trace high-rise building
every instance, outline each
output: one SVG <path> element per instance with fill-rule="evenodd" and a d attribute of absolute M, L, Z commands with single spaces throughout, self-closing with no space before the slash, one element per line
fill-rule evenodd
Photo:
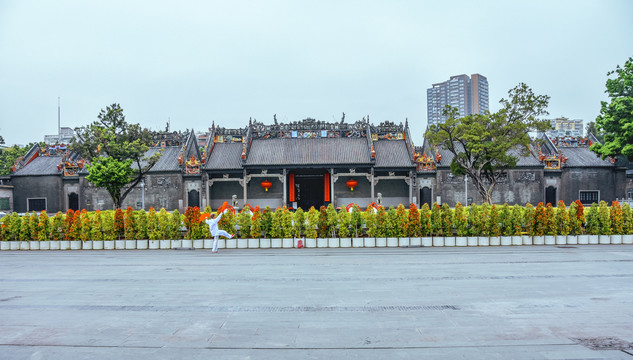
<path fill-rule="evenodd" d="M 570 119 L 563 117 L 559 118 L 549 120 L 553 129 L 546 132 L 548 136 L 552 138 L 569 136 L 576 137 L 580 137 L 584 136 L 583 120 L 579 119 Z"/>
<path fill-rule="evenodd" d="M 427 108 L 428 124 L 431 125 L 443 122 L 448 118 L 442 114 L 447 104 L 458 109 L 460 117 L 478 113 L 481 114 L 489 110 L 489 94 L 487 78 L 479 74 L 472 74 L 470 78 L 465 74 L 453 76 L 445 82 L 433 84 L 431 88 L 427 89 Z"/>

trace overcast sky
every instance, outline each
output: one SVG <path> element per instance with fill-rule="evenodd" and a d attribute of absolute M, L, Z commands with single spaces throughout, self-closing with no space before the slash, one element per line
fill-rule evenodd
<path fill-rule="evenodd" d="M 498 110 L 498 101 L 520 82 L 525 82 L 537 93 L 550 95 L 550 118 L 561 116 L 592 122 L 598 115 L 608 73 L 633 55 L 633 1 L 470 1 L 268 1 L 23 1 L 1 0 L 0 5 L 0 133 L 8 144 L 42 141 L 45 134 L 57 134 L 57 103 L 61 97 L 61 125 L 71 127 L 86 125 L 95 120 L 101 108 L 119 102 L 128 121 L 157 130 L 164 129 L 169 118 L 172 129 L 204 131 L 214 124 L 230 128 L 246 127 L 249 117 L 271 124 L 275 113 L 281 123 L 312 117 L 324 121 L 339 121 L 343 111 L 349 123 L 368 115 L 373 124 L 388 120 L 398 123 L 408 118 L 415 144 L 421 145 L 427 121 L 425 89 L 454 75 L 480 73 L 489 79 L 491 111 Z"/>

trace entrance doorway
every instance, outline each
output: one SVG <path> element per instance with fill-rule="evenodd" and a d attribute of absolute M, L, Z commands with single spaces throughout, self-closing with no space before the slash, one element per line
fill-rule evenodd
<path fill-rule="evenodd" d="M 546 193 L 545 204 L 549 203 L 553 205 L 551 206 L 557 206 L 557 202 L 556 197 L 557 199 L 556 193 L 557 189 L 555 187 L 551 186 L 550 186 L 546 188 Z"/>
<path fill-rule="evenodd" d="M 79 203 L 78 194 L 73 192 L 73 193 L 68 194 L 68 208 L 74 211 L 77 211 L 79 208 Z"/>
<path fill-rule="evenodd" d="M 423 187 L 420 191 L 420 200 L 421 198 L 420 207 L 421 207 L 426 203 L 430 208 L 432 204 L 432 192 L 430 188 L 428 187 Z"/>
<path fill-rule="evenodd" d="M 324 178 L 324 174 L 294 174 L 295 198 L 295 202 L 297 203 L 297 207 L 301 207 L 302 210 L 307 211 L 313 206 L 318 210 L 323 205 L 325 205 L 324 197 L 325 195 Z"/>
<path fill-rule="evenodd" d="M 199 192 L 196 190 L 190 190 L 188 194 L 188 206 L 191 207 L 199 207 L 200 205 L 200 199 Z"/>

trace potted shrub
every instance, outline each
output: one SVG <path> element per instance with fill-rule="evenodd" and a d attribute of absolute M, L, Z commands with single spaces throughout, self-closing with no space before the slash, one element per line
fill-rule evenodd
<path fill-rule="evenodd" d="M 557 233 L 556 238 L 556 245 L 567 245 L 567 235 L 569 235 L 571 228 L 569 213 L 563 201 L 561 200 L 557 204 L 555 219 L 555 225 Z"/>
<path fill-rule="evenodd" d="M 624 203 L 622 206 L 622 216 L 623 220 L 622 241 L 623 244 L 633 244 L 633 219 L 632 212 L 628 204 Z"/>
<path fill-rule="evenodd" d="M 116 236 L 115 243 L 115 249 L 125 249 L 125 235 L 124 230 L 125 232 L 124 221 L 124 213 L 120 208 L 115 210 L 114 215 L 114 231 Z"/>
<path fill-rule="evenodd" d="M 533 240 L 535 219 L 534 217 L 535 213 L 534 211 L 534 207 L 528 202 L 522 212 L 522 216 L 521 225 L 524 232 L 523 239 L 523 245 L 531 245 L 535 242 Z"/>
<path fill-rule="evenodd" d="M 623 212 L 621 207 L 618 201 L 613 201 L 610 209 L 611 231 L 611 244 L 622 244 L 623 224 L 624 226 L 623 217 Z"/>
<path fill-rule="evenodd" d="M 91 249 L 95 250 L 99 250 L 103 249 L 103 225 L 101 213 L 98 209 L 92 215 L 92 226 L 90 232 L 90 236 L 92 248 Z M 84 243 L 85 249 L 90 249 L 86 244 L 90 243 L 87 241 Z"/>
<path fill-rule="evenodd" d="M 115 248 L 115 240 L 117 236 L 114 226 L 114 211 L 110 210 L 101 212 L 102 225 L 103 233 L 103 250 L 111 250 Z M 94 248 L 94 242 L 93 245 Z"/>
<path fill-rule="evenodd" d="M 128 207 L 125 212 L 124 217 L 124 229 L 125 245 L 125 249 L 136 249 L 136 236 L 138 229 L 137 230 L 136 217 L 134 211 L 131 207 Z"/>
<path fill-rule="evenodd" d="M 318 233 L 317 229 L 318 225 L 319 212 L 313 207 L 311 207 L 305 215 L 305 222 L 306 230 L 305 228 L 306 239 L 316 239 L 316 248 L 326 248 L 328 244 L 326 238 L 318 238 Z"/>
<path fill-rule="evenodd" d="M 158 221 L 157 214 L 154 207 L 150 207 L 150 208 L 147 214 L 147 236 L 149 240 L 148 245 L 149 249 L 161 249 L 160 242 L 161 238 L 158 229 Z"/>
<path fill-rule="evenodd" d="M 610 237 L 611 233 L 611 222 L 610 209 L 605 201 L 600 201 L 598 208 L 598 219 L 600 227 L 599 228 L 599 244 L 611 244 L 611 239 Z"/>
<path fill-rule="evenodd" d="M 547 203 L 545 207 L 544 214 L 543 228 L 544 234 L 544 241 L 545 245 L 555 245 L 556 228 L 555 219 L 554 209 L 551 203 Z"/>
<path fill-rule="evenodd" d="M 588 236 L 584 234 L 584 228 L 583 226 L 585 222 L 584 207 L 580 201 L 576 200 L 570 204 L 569 210 L 570 228 L 570 233 L 576 236 L 568 237 L 568 244 L 588 244 Z"/>
<path fill-rule="evenodd" d="M 135 215 L 136 225 L 136 231 L 135 238 L 137 239 L 136 246 L 137 249 L 149 249 L 149 242 L 147 222 L 147 212 L 144 210 L 138 210 Z"/>
<path fill-rule="evenodd" d="M 420 214 L 415 204 L 411 203 L 407 214 L 407 218 L 408 222 L 407 227 L 407 231 L 409 238 L 409 246 L 422 246 L 421 233 Z"/>
<path fill-rule="evenodd" d="M 422 237 L 422 246 L 433 246 L 433 240 L 431 230 L 431 212 L 429 207 L 426 203 L 421 206 L 420 212 L 420 233 Z"/>
<path fill-rule="evenodd" d="M 70 241 L 70 249 L 75 250 L 79 250 L 83 248 L 83 243 L 90 240 L 90 238 L 92 227 L 92 219 L 89 213 L 84 209 L 79 213 L 78 225 L 79 231 L 79 237 Z"/>
<path fill-rule="evenodd" d="M 455 239 L 456 246 L 468 246 L 468 223 L 466 210 L 459 201 L 455 206 L 454 213 L 454 225 L 457 236 Z"/>

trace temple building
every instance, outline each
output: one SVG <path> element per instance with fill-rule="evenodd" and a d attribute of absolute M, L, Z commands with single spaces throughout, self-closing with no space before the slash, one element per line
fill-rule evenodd
<path fill-rule="evenodd" d="M 416 148 L 411 140 L 408 122 L 397 124 L 387 121 L 374 126 L 367 117 L 353 123 L 319 121 L 309 118 L 291 123 L 278 123 L 275 117 L 271 125 L 252 120 L 244 127 L 231 129 L 213 126 L 205 136 L 197 136 L 195 132 L 158 134 L 147 156 L 160 152 L 161 156 L 140 185 L 130 191 L 122 206 L 138 209 L 161 208 L 184 211 L 188 206 L 219 208 L 225 201 L 239 208 L 247 205 L 276 208 L 280 206 L 306 209 L 331 204 L 343 208 L 353 202 L 363 209 L 375 202 L 387 207 L 402 204 L 447 203 L 453 207 L 457 202 L 481 203 L 481 198 L 472 185 L 450 172 L 451 152 L 425 144 Z M 627 177 L 626 163 L 600 159 L 587 148 L 595 138 L 550 138 L 542 134 L 542 145 L 534 145 L 532 155 L 521 157 L 516 168 L 509 170 L 493 192 L 494 203 L 518 204 L 563 201 L 567 204 L 578 199 L 588 204 L 602 200 L 611 201 L 633 192 L 633 173 Z M 13 210 L 19 212 L 46 210 L 50 213 L 70 209 L 105 210 L 114 207 L 106 189 L 96 187 L 86 180 L 87 171 L 84 160 L 61 145 L 55 145 L 45 148 L 35 145 L 15 166 L 11 175 L 4 183 L 13 188 L 12 201 Z"/>

